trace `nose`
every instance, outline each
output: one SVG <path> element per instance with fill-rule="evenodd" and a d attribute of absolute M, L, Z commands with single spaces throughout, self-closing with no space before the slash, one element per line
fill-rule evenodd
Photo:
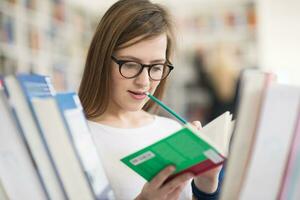
<path fill-rule="evenodd" d="M 141 87 L 148 87 L 150 83 L 150 77 L 149 77 L 147 68 L 144 68 L 142 72 L 135 78 L 135 84 L 136 84 Z"/>

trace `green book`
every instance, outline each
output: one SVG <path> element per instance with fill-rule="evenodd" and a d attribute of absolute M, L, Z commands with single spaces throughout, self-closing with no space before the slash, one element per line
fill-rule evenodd
<path fill-rule="evenodd" d="M 231 136 L 233 123 L 231 121 L 232 116 L 227 111 L 207 125 L 200 131 L 196 130 L 192 125 L 188 124 L 178 131 L 144 148 L 121 159 L 121 161 L 148 181 L 149 181 L 168 165 L 172 165 L 176 166 L 176 170 L 173 175 L 174 176 L 186 172 L 191 172 L 196 175 L 218 166 L 222 164 L 227 157 L 229 140 Z"/>

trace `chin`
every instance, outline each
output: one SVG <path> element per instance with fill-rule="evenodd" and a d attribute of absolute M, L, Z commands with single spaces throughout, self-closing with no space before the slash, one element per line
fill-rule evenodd
<path fill-rule="evenodd" d="M 126 111 L 127 110 L 132 112 L 137 111 L 143 110 L 142 109 L 145 104 L 141 104 L 143 105 L 133 105 L 126 107 Z"/>

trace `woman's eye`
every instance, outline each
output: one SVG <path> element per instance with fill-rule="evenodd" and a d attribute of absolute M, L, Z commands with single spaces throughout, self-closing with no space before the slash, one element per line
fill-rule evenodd
<path fill-rule="evenodd" d="M 131 62 L 127 62 L 129 63 L 125 63 L 124 66 L 128 68 L 139 68 L 139 64 Z"/>
<path fill-rule="evenodd" d="M 152 70 L 155 71 L 162 71 L 163 70 L 163 66 L 161 65 L 156 65 L 152 67 Z"/>

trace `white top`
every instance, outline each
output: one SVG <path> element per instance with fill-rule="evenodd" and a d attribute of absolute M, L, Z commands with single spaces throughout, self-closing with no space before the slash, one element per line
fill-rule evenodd
<path fill-rule="evenodd" d="M 100 157 L 116 199 L 121 200 L 133 200 L 141 192 L 143 187 L 146 182 L 143 178 L 120 161 L 120 159 L 155 142 L 160 139 L 169 135 L 180 129 L 182 126 L 175 121 L 164 117 L 155 116 L 154 121 L 150 124 L 137 128 L 117 128 L 90 121 L 88 123 Z M 190 183 L 186 187 L 181 195 L 181 199 L 191 199 L 192 195 Z"/>

